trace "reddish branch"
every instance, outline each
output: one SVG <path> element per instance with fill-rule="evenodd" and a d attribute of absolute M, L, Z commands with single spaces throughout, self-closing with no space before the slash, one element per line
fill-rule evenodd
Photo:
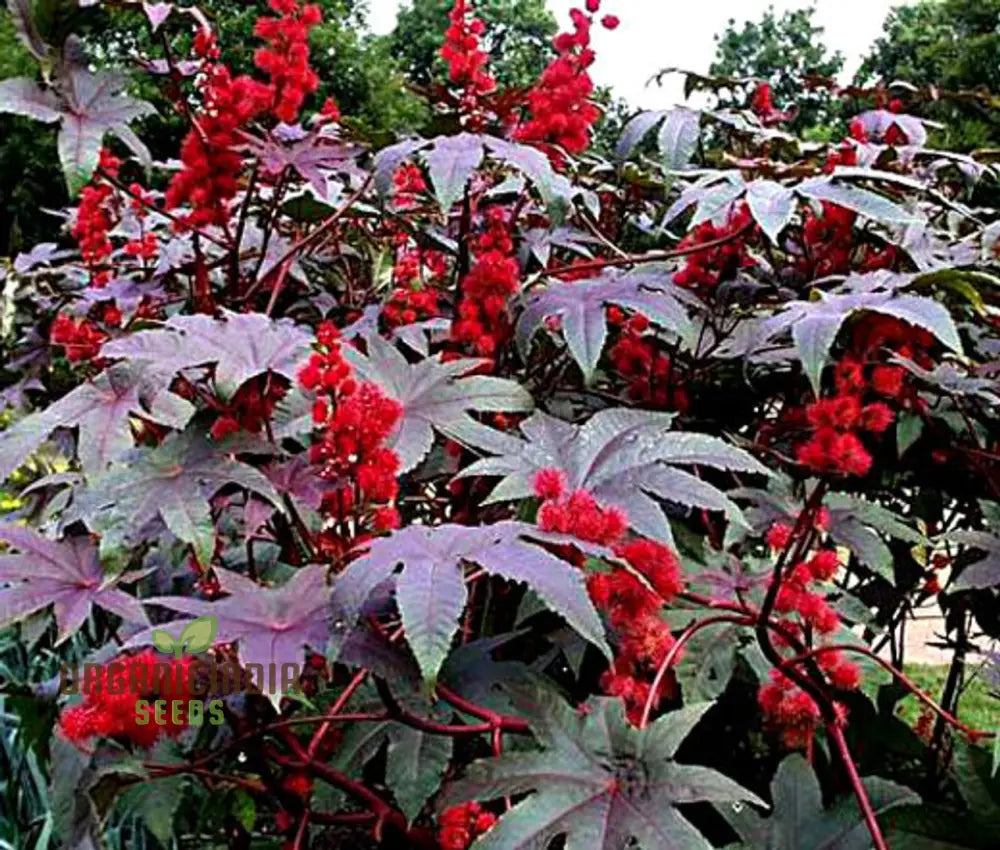
<path fill-rule="evenodd" d="M 631 255 L 601 260 L 543 271 L 539 277 L 551 277 L 569 273 L 575 274 L 593 271 L 600 271 L 607 268 L 626 266 L 667 260 L 691 255 L 721 247 L 742 237 L 754 227 L 750 224 L 726 236 L 689 247 L 649 252 L 641 255 Z"/>

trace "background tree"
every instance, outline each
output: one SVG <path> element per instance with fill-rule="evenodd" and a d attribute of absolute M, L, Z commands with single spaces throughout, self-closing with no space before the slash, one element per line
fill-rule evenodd
<path fill-rule="evenodd" d="M 922 0 L 916 4 L 899 6 L 891 11 L 883 26 L 884 35 L 877 40 L 858 73 L 859 83 L 902 80 L 920 86 L 935 86 L 947 93 L 974 90 L 1000 93 L 1000 0 Z M 943 131 L 945 145 L 962 151 L 995 144 L 1000 140 L 1000 123 L 995 105 L 989 102 L 947 97 L 924 108 L 924 114 L 949 125 Z"/>
<path fill-rule="evenodd" d="M 533 83 L 552 56 L 551 41 L 557 30 L 555 18 L 547 9 L 543 0 L 482 0 L 476 4 L 476 17 L 484 22 L 486 29 L 483 48 L 489 52 L 491 68 L 501 88 L 528 87 Z M 396 57 L 409 78 L 420 85 L 427 85 L 435 79 L 441 80 L 446 72 L 438 53 L 452 4 L 451 0 L 412 0 L 411 6 L 400 10 L 396 29 L 387 37 L 392 56 Z"/>
<path fill-rule="evenodd" d="M 39 206 L 59 207 L 67 201 L 63 182 L 56 159 L 54 129 L 25 119 L 5 114 L 0 116 L 0 256 L 16 253 L 20 248 L 52 237 L 58 226 L 58 220 L 40 212 Z M 34 73 L 34 63 L 18 39 L 10 15 L 4 9 L 0 14 L 0 79 Z"/>
<path fill-rule="evenodd" d="M 752 77 L 767 81 L 771 84 L 775 105 L 782 109 L 795 101 L 801 111 L 790 126 L 794 130 L 811 129 L 810 135 L 827 137 L 830 133 L 829 120 L 836 111 L 832 96 L 827 90 L 820 88 L 810 92 L 802 92 L 802 79 L 807 76 L 834 77 L 842 71 L 845 59 L 840 52 L 830 53 L 823 42 L 824 29 L 813 21 L 815 9 L 811 7 L 785 13 L 778 18 L 772 6 L 757 22 L 747 21 L 738 29 L 735 19 L 731 19 L 725 31 L 716 37 L 716 55 L 709 74 L 719 77 Z M 741 92 L 730 96 L 720 92 L 719 101 L 721 106 L 746 106 L 745 95 Z"/>

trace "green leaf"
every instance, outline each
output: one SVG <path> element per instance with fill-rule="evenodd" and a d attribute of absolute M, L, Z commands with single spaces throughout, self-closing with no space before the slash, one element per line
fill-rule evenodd
<path fill-rule="evenodd" d="M 896 437 L 898 457 L 902 458 L 905 454 L 920 438 L 924 429 L 924 419 L 914 413 L 903 411 L 900 416 L 896 428 Z"/>
<path fill-rule="evenodd" d="M 400 724 L 393 724 L 389 734 L 386 768 L 386 780 L 408 821 L 413 822 L 420 813 L 428 799 L 437 792 L 453 753 L 453 739 L 446 736 L 427 734 Z"/>
<path fill-rule="evenodd" d="M 861 813 L 853 796 L 842 798 L 829 809 L 823 809 L 821 789 L 813 770 L 801 755 L 795 754 L 787 757 L 780 765 L 771 785 L 773 803 L 771 816 L 765 819 L 745 806 L 738 811 L 728 807 L 719 809 L 743 840 L 742 847 L 758 850 L 871 850 L 871 839 Z M 919 802 L 919 796 L 909 789 L 879 778 L 865 778 L 864 783 L 877 816 L 903 804 Z"/>
<path fill-rule="evenodd" d="M 441 808 L 469 800 L 488 800 L 531 793 L 474 843 L 473 850 L 511 850 L 515 848 L 544 848 L 563 835 L 566 850 L 623 850 L 627 846 L 650 850 L 673 848 L 706 850 L 712 846 L 675 806 L 699 801 L 718 802 L 747 801 L 764 805 L 755 795 L 710 768 L 677 763 L 672 756 L 711 704 L 694 705 L 665 715 L 643 731 L 628 723 L 621 700 L 602 698 L 591 700 L 580 713 L 553 693 L 538 689 L 527 690 L 513 689 L 511 693 L 516 706 L 529 717 L 541 751 L 512 753 L 472 763 L 463 779 L 445 788 L 440 804 Z"/>
<path fill-rule="evenodd" d="M 256 821 L 257 811 L 255 799 L 250 794 L 240 788 L 233 793 L 230 808 L 230 812 L 234 817 L 247 832 L 252 832 Z"/>
<path fill-rule="evenodd" d="M 170 847 L 174 828 L 174 819 L 184 794 L 186 778 L 181 775 L 164 777 L 131 785 L 121 796 L 120 803 L 135 815 L 139 816 L 150 831 L 164 847 Z"/>
<path fill-rule="evenodd" d="M 217 617 L 211 616 L 203 616 L 192 620 L 182 632 L 180 640 L 187 654 L 197 654 L 207 651 L 211 646 L 218 632 L 219 625 Z"/>

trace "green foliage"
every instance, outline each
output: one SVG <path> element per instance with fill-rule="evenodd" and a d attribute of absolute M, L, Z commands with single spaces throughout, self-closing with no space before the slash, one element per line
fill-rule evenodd
<path fill-rule="evenodd" d="M 935 86 L 946 95 L 939 101 L 928 103 L 924 111 L 927 116 L 946 123 L 941 144 L 955 150 L 969 150 L 996 144 L 1000 139 L 1000 122 L 997 118 L 996 104 L 988 98 L 984 100 L 968 97 L 954 98 L 947 95 L 976 90 L 986 95 L 1000 92 L 1000 27 L 1000 2 L 996 0 L 921 0 L 915 4 L 898 6 L 891 11 L 883 26 L 884 35 L 878 39 L 858 73 L 858 82 L 881 80 L 888 84 L 898 80 L 918 86 Z"/>
<path fill-rule="evenodd" d="M 542 0 L 483 0 L 475 5 L 476 17 L 486 25 L 484 47 L 491 55 L 491 72 L 497 77 L 500 88 L 527 87 L 533 83 L 551 56 L 550 42 L 556 31 L 556 22 Z M 438 55 L 453 0 L 414 0 L 410 6 L 401 10 L 396 29 L 388 38 L 392 55 L 398 58 L 409 78 L 421 85 L 443 82 L 448 77 L 444 64 Z"/>
<path fill-rule="evenodd" d="M 52 238 L 57 230 L 57 220 L 39 213 L 39 206 L 59 207 L 66 199 L 66 191 L 56 163 L 55 130 L 16 116 L 0 114 L 0 256 L 14 254 L 22 248 Z M 18 38 L 10 14 L 0 6 L 0 79 L 34 74 L 35 63 Z"/>
<path fill-rule="evenodd" d="M 771 83 L 776 107 L 783 110 L 794 102 L 799 108 L 799 114 L 791 125 L 793 130 L 821 129 L 837 111 L 830 93 L 822 89 L 803 93 L 802 79 L 809 74 L 830 79 L 843 70 L 844 58 L 839 52 L 830 53 L 823 42 L 824 29 L 813 22 L 815 8 L 809 7 L 795 11 L 787 11 L 779 18 L 772 7 L 756 22 L 746 21 L 739 30 L 734 19 L 730 20 L 726 30 L 716 37 L 716 56 L 709 73 L 721 77 L 750 77 Z M 719 96 L 720 106 L 744 106 L 746 102 L 741 92 L 730 96 Z"/>

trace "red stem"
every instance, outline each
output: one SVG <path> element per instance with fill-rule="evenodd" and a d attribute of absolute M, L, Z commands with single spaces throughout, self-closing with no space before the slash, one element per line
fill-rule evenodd
<path fill-rule="evenodd" d="M 835 644 L 814 649 L 788 660 L 786 664 L 797 664 L 819 655 L 830 652 L 851 652 L 862 655 L 874 661 L 898 680 L 915 696 L 943 720 L 966 735 L 972 742 L 996 737 L 997 733 L 983 730 L 978 730 L 968 726 L 941 706 L 906 675 L 897 669 L 889 662 L 881 658 L 869 649 L 859 646 L 847 644 Z"/>
<path fill-rule="evenodd" d="M 646 701 L 638 729 L 645 729 L 648 724 L 653 707 L 667 671 L 672 667 L 684 645 L 696 634 L 704 628 L 721 623 L 733 623 L 750 626 L 754 624 L 755 620 L 747 616 L 742 616 L 723 614 L 692 623 L 687 627 L 667 653 L 657 672 Z"/>
<path fill-rule="evenodd" d="M 882 833 L 869 797 L 857 770 L 840 724 L 834 721 L 826 727 L 836 746 L 842 762 L 847 773 L 867 827 L 872 839 L 875 850 L 890 850 Z"/>
<path fill-rule="evenodd" d="M 641 255 L 635 255 L 601 260 L 585 264 L 567 266 L 541 272 L 541 277 L 549 277 L 570 273 L 576 274 L 581 272 L 598 271 L 608 268 L 654 262 L 691 255 L 723 246 L 744 236 L 754 226 L 751 224 L 734 233 L 721 238 L 685 248 L 656 251 Z"/>

